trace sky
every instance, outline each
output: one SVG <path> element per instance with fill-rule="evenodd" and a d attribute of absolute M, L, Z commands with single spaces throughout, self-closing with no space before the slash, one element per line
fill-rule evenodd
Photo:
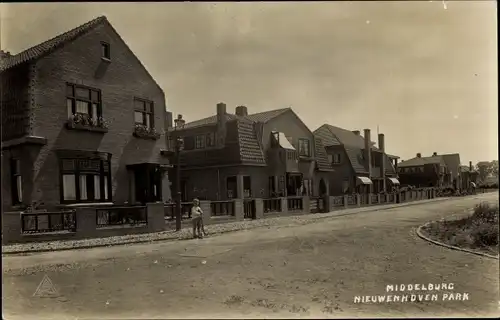
<path fill-rule="evenodd" d="M 323 2 L 145 3 L 13 3 L 0 5 L 1 48 L 14 54 L 104 14 L 164 90 L 167 98 L 167 108 L 175 114 L 181 113 L 188 122 L 214 114 L 217 102 L 225 102 L 231 112 L 238 105 L 246 105 L 250 113 L 287 107 L 291 107 L 312 131 L 325 123 L 353 130 L 371 129 L 374 137 L 378 128 L 385 136 L 387 152 L 408 160 L 420 152 L 425 156 L 434 153 L 460 153 L 462 164 L 498 159 L 498 121 L 496 1 L 375 1 L 369 2 L 348 1 L 344 2 Z"/>

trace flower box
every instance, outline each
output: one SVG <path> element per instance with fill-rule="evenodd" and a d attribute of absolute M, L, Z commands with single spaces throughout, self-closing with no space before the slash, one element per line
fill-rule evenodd
<path fill-rule="evenodd" d="M 101 117 L 97 119 L 91 119 L 88 115 L 84 114 L 75 114 L 69 118 L 66 124 L 66 128 L 73 130 L 82 130 L 95 132 L 99 132 L 103 133 L 108 132 L 108 125 L 106 121 Z"/>
<path fill-rule="evenodd" d="M 135 124 L 134 136 L 138 138 L 156 140 L 160 138 L 161 134 L 158 132 L 153 128 L 149 128 L 145 125 Z"/>

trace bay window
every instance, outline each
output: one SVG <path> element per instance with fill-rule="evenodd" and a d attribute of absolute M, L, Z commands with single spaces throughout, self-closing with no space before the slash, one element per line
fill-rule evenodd
<path fill-rule="evenodd" d="M 60 158 L 61 188 L 61 203 L 107 202 L 111 200 L 111 182 L 110 161 L 108 160 L 87 158 Z"/>

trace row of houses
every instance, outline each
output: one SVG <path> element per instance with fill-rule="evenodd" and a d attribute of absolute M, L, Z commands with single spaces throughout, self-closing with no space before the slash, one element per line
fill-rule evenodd
<path fill-rule="evenodd" d="M 325 124 L 312 132 L 290 107 L 252 114 L 246 106 L 237 106 L 233 112 L 223 103 L 216 104 L 213 116 L 188 123 L 181 127 L 174 127 L 171 112 L 166 110 L 164 92 L 105 17 L 100 17 L 15 55 L 1 51 L 2 163 L 2 210 L 11 210 L 42 202 L 45 207 L 87 206 L 91 204 L 129 204 L 171 200 L 180 191 L 185 201 L 195 197 L 212 200 L 222 200 L 230 198 L 340 195 L 348 193 L 373 193 L 389 191 L 400 185 L 399 176 L 407 177 L 406 167 L 422 167 L 429 172 L 428 161 L 421 157 L 411 166 L 411 160 L 398 164 L 399 157 L 386 153 L 384 134 L 379 134 L 374 143 L 370 130 L 352 131 Z M 184 143 L 179 159 L 181 170 L 179 190 L 171 182 L 178 179 L 172 166 L 174 143 L 180 137 Z M 451 178 L 438 172 L 440 183 L 446 183 Z M 450 166 L 441 156 L 437 158 L 443 160 L 446 168 Z"/>

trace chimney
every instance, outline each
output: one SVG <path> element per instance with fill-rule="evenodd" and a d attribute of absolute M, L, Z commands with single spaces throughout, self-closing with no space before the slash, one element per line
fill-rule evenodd
<path fill-rule="evenodd" d="M 221 148 L 225 146 L 226 134 L 226 126 L 227 120 L 226 113 L 227 115 L 226 108 L 226 104 L 221 102 L 217 104 L 217 135 L 216 133 L 217 139 L 217 147 Z"/>
<path fill-rule="evenodd" d="M 364 129 L 365 150 L 365 159 L 367 166 L 369 177 L 370 179 L 371 177 L 371 169 L 372 165 L 371 160 L 371 133 L 370 129 Z M 371 193 L 371 189 L 370 187 L 370 191 Z"/>
<path fill-rule="evenodd" d="M 169 128 L 173 128 L 173 117 L 172 112 L 168 111 L 166 111 L 166 120 L 165 118 L 166 123 L 166 127 L 167 129 Z"/>
<path fill-rule="evenodd" d="M 421 153 L 417 153 L 416 156 L 417 158 L 421 158 Z"/>
<path fill-rule="evenodd" d="M 469 171 L 472 172 L 473 170 L 473 168 L 472 161 L 469 161 Z"/>
<path fill-rule="evenodd" d="M 358 130 L 353 130 L 355 131 L 351 131 L 356 135 L 359 136 L 360 135 L 360 131 Z"/>
<path fill-rule="evenodd" d="M 437 156 L 437 152 L 433 152 L 433 156 Z"/>
<path fill-rule="evenodd" d="M 244 117 L 248 115 L 248 111 L 246 106 L 237 106 L 235 110 L 235 114 L 238 116 Z"/>
<path fill-rule="evenodd" d="M 382 181 L 382 191 L 386 193 L 386 180 L 385 176 L 386 170 L 386 163 L 385 144 L 385 136 L 383 133 L 379 133 L 381 134 L 378 134 L 378 147 L 381 151 L 381 168 L 380 166 Z"/>

